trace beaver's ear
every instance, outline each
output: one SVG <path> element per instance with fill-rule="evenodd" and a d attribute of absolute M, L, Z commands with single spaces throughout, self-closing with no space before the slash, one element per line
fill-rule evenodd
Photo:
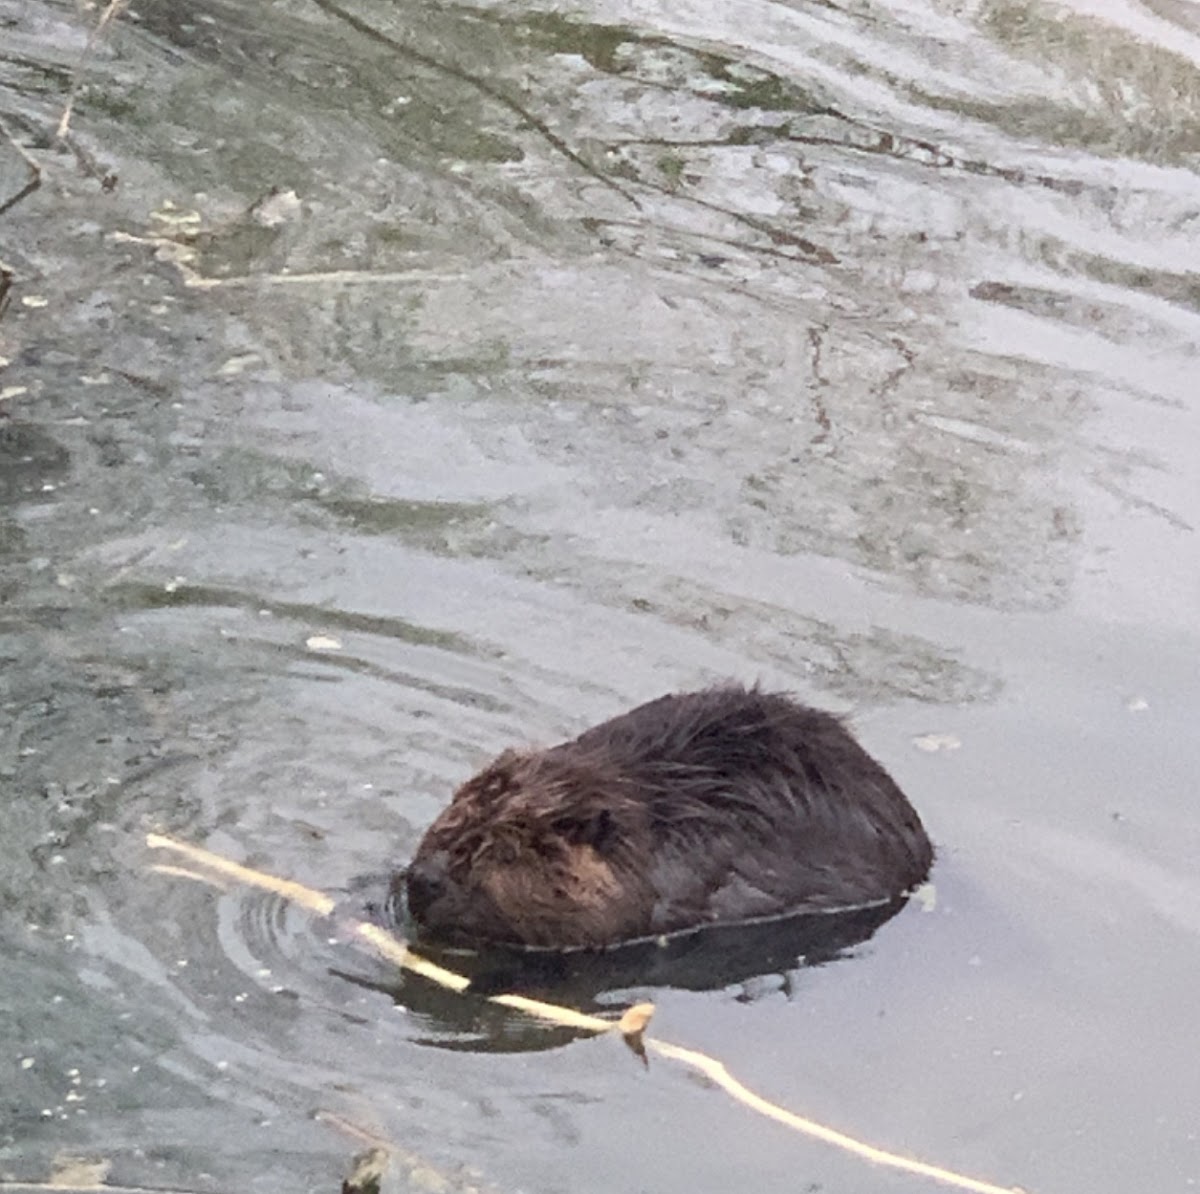
<path fill-rule="evenodd" d="M 608 852 L 616 843 L 618 836 L 618 827 L 609 810 L 601 809 L 585 817 L 574 818 L 562 825 L 560 830 L 565 837 L 574 844 L 589 845 L 602 854 Z"/>

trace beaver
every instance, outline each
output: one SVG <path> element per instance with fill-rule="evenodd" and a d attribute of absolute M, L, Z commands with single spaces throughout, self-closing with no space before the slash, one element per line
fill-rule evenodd
<path fill-rule="evenodd" d="M 840 718 L 783 694 L 727 683 L 704 691 L 662 696 L 549 749 L 505 752 L 461 788 L 426 832 L 408 869 L 392 881 L 422 939 L 451 944 L 489 944 L 558 949 L 607 946 L 699 928 L 892 901 L 926 879 L 934 851 L 917 814 L 890 775 L 857 742 Z"/>

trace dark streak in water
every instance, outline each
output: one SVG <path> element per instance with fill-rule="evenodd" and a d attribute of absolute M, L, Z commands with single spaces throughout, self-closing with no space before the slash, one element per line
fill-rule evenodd
<path fill-rule="evenodd" d="M 556 151 L 598 182 L 621 196 L 636 207 L 640 206 L 637 199 L 574 150 L 542 120 L 503 91 L 454 63 L 442 60 L 392 38 L 331 0 L 313 0 L 318 7 L 350 26 L 365 37 L 384 45 L 425 66 L 463 81 L 506 108 L 537 131 Z"/>
<path fill-rule="evenodd" d="M 112 603 L 123 608 L 159 609 L 181 607 L 211 607 L 237 609 L 255 613 L 265 610 L 274 616 L 340 630 L 385 637 L 426 646 L 432 646 L 465 654 L 479 654 L 478 649 L 461 636 L 418 626 L 399 618 L 356 614 L 347 610 L 273 600 L 250 593 L 208 585 L 183 585 L 169 590 L 160 585 L 123 581 L 106 586 L 105 591 Z"/>

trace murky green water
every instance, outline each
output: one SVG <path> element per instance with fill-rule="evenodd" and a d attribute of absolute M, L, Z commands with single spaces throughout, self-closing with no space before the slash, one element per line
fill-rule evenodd
<path fill-rule="evenodd" d="M 910 908 L 850 958 L 745 991 L 654 991 L 661 1036 L 716 1053 L 761 1093 L 879 1144 L 1041 1194 L 1189 1191 L 1200 1181 L 1194 1010 L 1198 980 L 1200 485 L 1200 21 L 1189 4 L 909 2 L 835 4 L 593 0 L 582 6 L 146 3 L 116 17 L 79 76 L 68 144 L 52 139 L 96 14 L 41 0 L 0 0 L 0 207 L 41 168 L 42 186 L 0 214 L 0 261 L 11 276 L 0 353 L 0 1178 L 44 1181 L 64 1155 L 110 1161 L 109 1182 L 190 1190 L 336 1190 L 367 1133 L 399 1148 L 390 1189 L 875 1191 L 927 1188 L 784 1132 L 660 1062 L 645 1071 L 612 1039 L 526 1053 L 479 1047 L 518 1030 L 481 1007 L 404 1006 L 344 976 L 380 980 L 384 968 L 279 900 L 153 873 L 143 834 L 160 829 L 337 893 L 405 858 L 457 782 L 505 744 L 552 741 L 647 697 L 729 675 L 783 686 L 844 711 L 910 794 L 940 846 L 935 909 Z"/>

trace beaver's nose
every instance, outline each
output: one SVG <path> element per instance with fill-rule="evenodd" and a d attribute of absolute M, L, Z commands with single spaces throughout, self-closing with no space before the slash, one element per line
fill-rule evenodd
<path fill-rule="evenodd" d="M 448 872 L 448 854 L 444 851 L 438 851 L 425 857 L 415 859 L 408 869 L 405 878 L 407 905 L 410 916 L 419 922 L 426 918 L 429 909 L 446 891 Z"/>

